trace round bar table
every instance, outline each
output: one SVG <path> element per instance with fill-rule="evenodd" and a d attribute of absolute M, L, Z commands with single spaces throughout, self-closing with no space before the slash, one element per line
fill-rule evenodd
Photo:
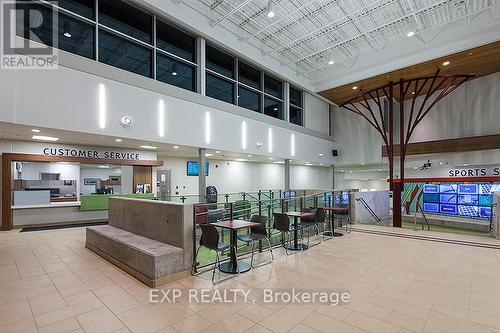
<path fill-rule="evenodd" d="M 298 219 L 301 218 L 315 216 L 315 213 L 309 212 L 286 212 L 285 214 L 290 217 L 294 217 L 294 240 L 293 244 L 291 244 L 287 245 L 287 249 L 295 251 L 305 250 L 309 247 L 306 244 L 298 243 Z"/>
<path fill-rule="evenodd" d="M 348 208 L 344 207 L 321 207 L 326 211 L 328 211 L 330 215 L 330 219 L 333 219 L 333 214 L 339 212 L 344 212 L 348 211 Z M 334 221 L 332 221 L 332 224 L 333 230 L 324 233 L 328 236 L 332 236 L 332 232 L 333 233 L 333 237 L 342 237 L 343 235 L 342 233 L 336 232 L 335 231 Z"/>

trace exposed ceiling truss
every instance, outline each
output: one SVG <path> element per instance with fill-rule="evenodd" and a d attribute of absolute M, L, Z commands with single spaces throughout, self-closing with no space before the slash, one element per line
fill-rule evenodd
<path fill-rule="evenodd" d="M 305 76 L 311 78 L 319 71 L 323 70 L 331 62 L 348 64 L 354 62 L 358 56 L 373 50 L 381 50 L 387 45 L 408 37 L 407 35 L 411 30 L 421 42 L 427 43 L 426 32 L 458 20 L 472 21 L 476 16 L 485 11 L 491 11 L 490 16 L 494 17 L 500 6 L 500 0 L 273 0 L 276 15 L 272 19 L 267 16 L 268 0 L 183 0 L 182 3 L 196 10 L 209 18 L 212 27 L 221 26 L 236 34 L 240 39 L 248 42 L 260 49 L 262 53 L 273 57 Z"/>

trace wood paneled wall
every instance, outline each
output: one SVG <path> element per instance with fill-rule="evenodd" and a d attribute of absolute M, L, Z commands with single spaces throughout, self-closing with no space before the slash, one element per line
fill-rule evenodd
<path fill-rule="evenodd" d="M 133 169 L 133 191 L 135 191 L 137 185 L 140 184 L 151 184 L 151 190 L 153 185 L 152 182 L 152 167 L 150 166 L 134 166 Z"/>

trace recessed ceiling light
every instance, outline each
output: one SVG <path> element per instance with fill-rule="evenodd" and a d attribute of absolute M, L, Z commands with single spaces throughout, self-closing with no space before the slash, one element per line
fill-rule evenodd
<path fill-rule="evenodd" d="M 355 90 L 359 88 L 357 86 L 353 86 L 352 89 L 353 90 Z"/>
<path fill-rule="evenodd" d="M 142 146 L 139 147 L 145 149 L 149 149 L 153 150 L 158 148 L 155 146 L 142 145 Z"/>
<path fill-rule="evenodd" d="M 268 158 L 271 160 L 274 160 L 274 158 L 272 157 Z"/>
<path fill-rule="evenodd" d="M 246 155 L 251 158 L 253 156 L 251 155 Z"/>
<path fill-rule="evenodd" d="M 60 139 L 56 137 L 44 136 L 35 135 L 31 137 L 33 138 L 31 139 L 43 141 L 48 141 L 55 142 L 59 140 Z"/>
<path fill-rule="evenodd" d="M 346 171 L 345 170 L 341 170 L 342 173 Z"/>
<path fill-rule="evenodd" d="M 248 160 L 240 158 L 236 159 L 235 161 L 243 162 L 248 161 Z"/>
<path fill-rule="evenodd" d="M 277 164 L 285 164 L 285 162 L 283 161 L 277 161 L 273 163 Z"/>
<path fill-rule="evenodd" d="M 413 167 L 414 170 L 415 168 L 415 170 L 419 168 L 417 167 Z"/>
<path fill-rule="evenodd" d="M 122 142 L 122 139 L 115 139 L 116 142 Z"/>
<path fill-rule="evenodd" d="M 107 169 L 109 169 L 109 166 L 107 165 L 99 165 L 98 168 Z"/>
<path fill-rule="evenodd" d="M 269 0 L 269 1 L 267 5 L 267 17 L 270 18 L 276 17 L 275 16 L 275 5 L 273 0 Z"/>
<path fill-rule="evenodd" d="M 353 173 L 352 169 L 351 171 L 348 172 Z"/>
<path fill-rule="evenodd" d="M 409 31 L 407 34 L 408 37 L 411 37 L 415 35 L 415 32 L 413 31 Z"/>
<path fill-rule="evenodd" d="M 383 171 L 381 170 L 383 169 L 378 169 L 379 172 Z"/>
<path fill-rule="evenodd" d="M 366 163 L 361 163 L 362 166 L 366 165 L 364 164 Z"/>
<path fill-rule="evenodd" d="M 31 131 L 35 133 L 40 133 L 40 130 L 38 129 L 32 129 Z"/>
<path fill-rule="evenodd" d="M 468 164 L 466 163 L 464 163 L 464 166 L 468 166 Z"/>
<path fill-rule="evenodd" d="M 174 149 L 179 149 L 179 146 L 173 146 Z"/>
<path fill-rule="evenodd" d="M 331 65 L 333 65 L 335 62 L 333 58 L 333 57 L 329 60 L 328 64 Z"/>
<path fill-rule="evenodd" d="M 217 150 L 216 153 L 216 154 L 220 154 L 222 152 Z"/>
<path fill-rule="evenodd" d="M 208 153 L 207 154 L 206 152 L 205 157 L 210 157 L 214 156 L 214 154 Z"/>
<path fill-rule="evenodd" d="M 445 61 L 445 63 L 444 61 L 442 65 L 445 66 L 449 65 L 450 63 L 450 61 Z"/>
<path fill-rule="evenodd" d="M 322 166 L 324 165 L 320 163 L 319 165 Z"/>

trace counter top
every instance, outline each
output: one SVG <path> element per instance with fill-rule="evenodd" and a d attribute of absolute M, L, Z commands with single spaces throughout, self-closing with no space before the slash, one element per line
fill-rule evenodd
<path fill-rule="evenodd" d="M 23 205 L 11 206 L 11 209 L 15 210 L 22 209 L 32 209 L 47 208 L 51 208 L 72 207 L 80 207 L 81 204 L 80 201 L 74 201 L 72 202 L 57 202 L 46 205 Z"/>

